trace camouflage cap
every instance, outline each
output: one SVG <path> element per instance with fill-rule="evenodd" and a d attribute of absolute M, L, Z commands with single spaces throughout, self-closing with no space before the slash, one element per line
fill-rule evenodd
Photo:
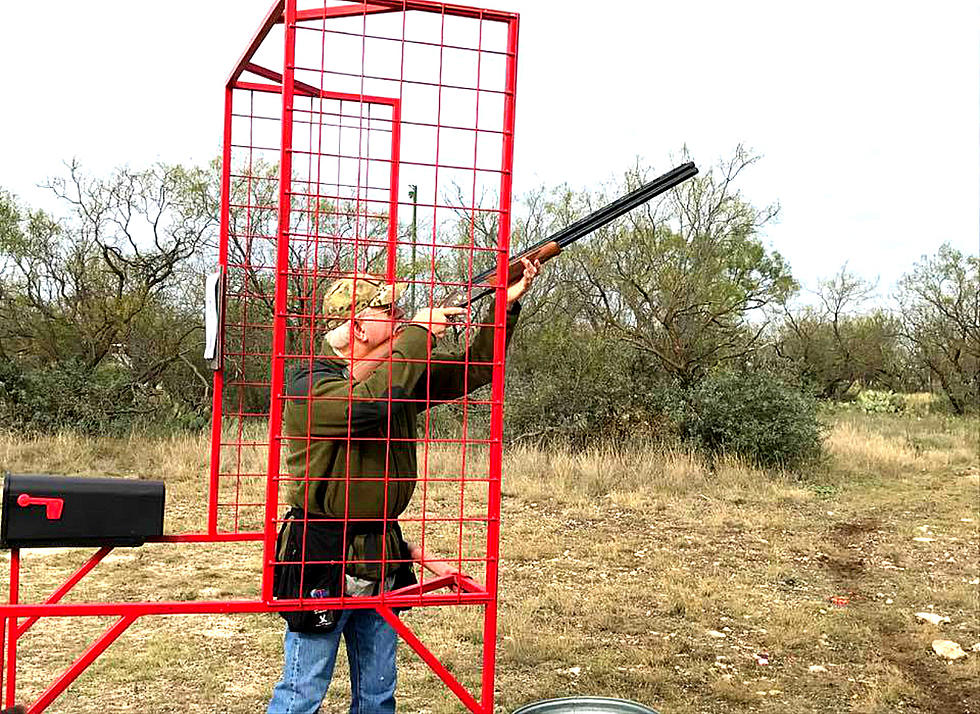
<path fill-rule="evenodd" d="M 400 296 L 406 287 L 406 283 L 391 283 L 381 276 L 364 273 L 357 274 L 334 281 L 327 290 L 323 299 L 323 316 L 326 321 L 327 329 L 332 329 L 351 319 L 365 309 L 369 307 L 385 308 L 393 304 Z"/>

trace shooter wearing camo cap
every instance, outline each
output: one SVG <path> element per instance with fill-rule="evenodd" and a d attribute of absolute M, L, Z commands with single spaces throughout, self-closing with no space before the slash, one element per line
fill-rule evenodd
<path fill-rule="evenodd" d="M 382 277 L 365 273 L 358 273 L 353 276 L 336 280 L 328 288 L 323 298 L 323 315 L 329 330 L 348 321 L 370 307 L 386 309 L 394 305 L 404 291 L 407 283 L 389 282 Z"/>
<path fill-rule="evenodd" d="M 396 304 L 405 284 L 388 282 L 378 276 L 356 274 L 333 282 L 324 295 L 322 317 L 328 330 L 321 354 L 288 373 L 282 432 L 290 478 L 285 480 L 285 498 L 291 509 L 281 542 L 279 562 L 305 561 L 297 588 L 306 596 L 328 596 L 373 594 L 415 583 L 411 560 L 425 561 L 424 553 L 404 541 L 397 519 L 408 505 L 416 487 L 417 417 L 430 407 L 459 398 L 491 381 L 494 327 L 480 328 L 465 353 L 438 352 L 435 348 L 451 317 L 465 311 L 461 308 L 430 307 L 420 310 L 408 321 Z M 317 619 L 287 615 L 283 675 L 275 687 L 268 714 L 317 711 L 330 683 L 341 633 L 347 644 L 352 686 L 351 712 L 394 713 L 397 634 L 373 608 L 327 612 Z M 518 298 L 528 290 L 540 266 L 525 260 L 524 278 L 507 288 L 506 336 L 508 344 L 520 312 Z M 345 573 L 310 561 L 347 561 Z M 277 597 L 298 597 L 298 593 L 277 593 Z"/>

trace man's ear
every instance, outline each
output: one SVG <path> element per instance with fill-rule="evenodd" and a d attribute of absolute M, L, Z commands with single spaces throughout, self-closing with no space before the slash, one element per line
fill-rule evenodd
<path fill-rule="evenodd" d="M 353 338 L 360 341 L 364 341 L 367 335 L 362 322 L 359 318 L 354 318 L 351 323 L 352 327 L 352 334 Z"/>

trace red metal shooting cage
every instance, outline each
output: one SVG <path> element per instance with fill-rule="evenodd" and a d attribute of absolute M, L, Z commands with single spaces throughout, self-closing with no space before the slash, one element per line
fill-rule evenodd
<path fill-rule="evenodd" d="M 376 608 L 472 712 L 493 712 L 496 627 L 505 328 L 518 27 L 517 14 L 418 0 L 281 0 L 273 6 L 230 77 L 225 92 L 222 198 L 211 452 L 206 525 L 198 532 L 162 536 L 166 542 L 254 541 L 264 549 L 259 600 L 87 603 L 60 604 L 59 600 L 111 550 L 103 547 L 43 604 L 18 603 L 20 553 L 11 551 L 10 605 L 0 607 L 6 634 L 5 702 L 14 703 L 18 638 L 41 616 L 111 615 L 119 618 L 30 708 L 41 712 L 138 617 L 157 614 Z M 453 293 L 468 297 L 487 287 L 496 290 L 494 305 L 468 306 L 455 333 L 421 359 L 387 355 L 376 370 L 390 375 L 400 362 L 423 363 L 426 375 L 445 368 L 492 375 L 489 384 L 432 412 L 438 401 L 427 386 L 406 395 L 361 396 L 349 375 L 345 407 L 373 398 L 389 415 L 404 401 L 420 412 L 417 438 L 409 440 L 418 460 L 413 499 L 398 519 L 407 539 L 419 545 L 436 576 L 420 568 L 418 585 L 361 597 L 274 599 L 272 574 L 277 561 L 276 541 L 292 488 L 308 489 L 325 480 L 305 462 L 288 470 L 284 456 L 297 443 L 307 451 L 319 440 L 339 441 L 347 452 L 354 443 L 373 441 L 391 451 L 393 439 L 384 429 L 364 433 L 349 427 L 341 434 L 283 433 L 283 408 L 315 409 L 317 396 L 287 392 L 286 376 L 321 359 L 328 317 L 323 304 L 324 292 L 337 278 L 363 279 L 364 273 L 407 285 L 401 299 L 406 316 Z M 473 695 L 394 613 L 402 607 L 476 605 L 483 614 L 481 693 Z M 331 476 L 345 497 L 342 516 L 307 515 L 310 520 L 335 521 L 346 530 L 359 520 L 350 516 L 351 490 L 367 480 L 384 486 L 385 494 L 403 478 L 389 472 L 361 473 L 348 462 L 342 476 Z M 376 564 L 390 573 L 403 559 L 385 551 L 369 562 L 356 562 L 345 552 L 338 565 Z M 479 330 L 492 331 L 492 353 L 478 359 L 469 350 Z M 492 277 L 474 281 L 485 270 Z"/>

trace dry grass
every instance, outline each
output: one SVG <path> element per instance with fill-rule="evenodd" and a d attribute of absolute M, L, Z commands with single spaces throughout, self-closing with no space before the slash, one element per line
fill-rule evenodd
<path fill-rule="evenodd" d="M 827 436 L 827 462 L 802 475 L 761 473 L 733 460 L 710 467 L 688 453 L 576 453 L 513 449 L 505 454 L 497 701 L 502 712 L 539 698 L 584 694 L 633 698 L 669 714 L 704 712 L 856 712 L 980 712 L 980 652 L 947 664 L 930 652 L 933 638 L 954 639 L 968 649 L 980 640 L 978 424 L 962 418 L 837 414 Z M 282 629 L 275 616 L 147 617 L 136 624 L 50 710 L 57 712 L 261 712 L 279 668 Z M 0 469 L 161 477 L 168 482 L 168 531 L 200 530 L 208 445 L 207 436 L 154 440 L 86 440 L 66 435 L 34 441 L 0 435 Z M 150 547 L 115 552 L 72 597 L 179 598 L 256 597 L 259 553 L 252 544 Z M 21 692 L 33 697 L 108 623 L 89 620 L 42 621 L 22 642 Z M 476 685 L 482 635 L 480 613 L 464 608 L 426 608 L 407 615 L 410 624 L 466 684 Z M 441 714 L 462 708 L 413 653 L 404 648 L 400 655 L 400 710 Z M 25 558 L 25 599 L 37 599 L 61 581 L 88 553 L 73 551 L 30 552 Z M 418 491 L 412 513 L 453 512 L 462 497 L 468 507 L 485 508 L 486 486 L 445 484 Z M 432 451 L 428 473 L 458 473 L 463 465 L 457 453 Z M 345 682 L 340 674 L 323 711 L 346 711 Z M 913 613 L 931 609 L 952 619 L 938 628 L 916 620 Z M 454 533 L 433 530 L 429 547 L 452 547 Z M 472 477 L 486 460 L 470 453 L 467 469 Z M 827 598 L 848 597 L 848 605 L 835 608 Z"/>

